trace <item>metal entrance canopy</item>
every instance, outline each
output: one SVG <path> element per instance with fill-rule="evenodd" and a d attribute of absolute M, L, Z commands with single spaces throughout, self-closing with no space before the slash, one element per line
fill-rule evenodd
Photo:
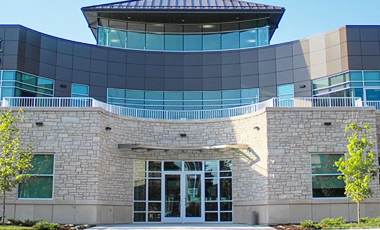
<path fill-rule="evenodd" d="M 242 149 L 246 150 L 250 147 L 246 144 L 240 144 L 220 145 L 203 146 L 187 147 L 180 147 L 176 146 L 172 147 L 156 146 L 141 144 L 118 144 L 118 149 L 123 150 L 214 150 L 235 149 Z"/>

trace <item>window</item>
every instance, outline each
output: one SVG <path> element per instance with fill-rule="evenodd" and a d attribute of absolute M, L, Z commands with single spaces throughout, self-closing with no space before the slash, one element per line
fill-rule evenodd
<path fill-rule="evenodd" d="M 294 90 L 294 85 L 292 84 L 287 84 L 283 85 L 279 85 L 277 90 L 277 94 L 279 99 L 279 106 L 284 107 L 291 107 L 293 106 Z"/>
<path fill-rule="evenodd" d="M 232 164 L 231 160 L 215 160 L 211 161 L 205 161 L 205 222 L 227 222 L 232 221 Z"/>
<path fill-rule="evenodd" d="M 242 89 L 241 92 L 242 101 L 242 105 L 246 105 L 258 103 L 259 101 L 259 89 L 255 88 L 250 88 L 252 89 Z"/>
<path fill-rule="evenodd" d="M 380 89 L 380 71 L 351 71 L 349 72 L 343 73 L 336 75 L 322 78 L 318 79 L 312 81 L 313 89 L 313 96 L 342 97 L 359 97 L 363 100 L 369 101 L 374 100 L 379 100 L 378 92 L 372 91 L 369 90 L 376 90 Z M 372 97 L 371 93 L 374 93 L 375 97 Z"/>
<path fill-rule="evenodd" d="M 185 35 L 184 38 L 184 50 L 188 51 L 195 50 L 202 50 L 202 35 Z"/>
<path fill-rule="evenodd" d="M 130 32 L 132 31 L 128 32 L 127 41 L 127 47 L 133 49 L 145 49 L 145 33 L 137 32 Z"/>
<path fill-rule="evenodd" d="M 292 84 L 286 84 L 284 85 L 279 85 L 278 88 L 278 97 L 281 99 L 292 99 L 294 96 L 294 85 Z"/>
<path fill-rule="evenodd" d="M 151 33 L 147 33 L 146 36 L 146 49 L 151 50 L 164 50 L 164 37 L 160 34 Z"/>
<path fill-rule="evenodd" d="M 74 84 L 76 83 L 72 84 L 71 91 L 71 97 L 88 97 L 89 95 L 89 87 L 88 85 L 80 84 Z"/>
<path fill-rule="evenodd" d="M 222 34 L 222 49 L 235 49 L 240 47 L 239 42 L 239 32 L 229 32 L 231 33 L 226 33 Z"/>
<path fill-rule="evenodd" d="M 255 47 L 264 46 L 269 44 L 269 28 L 265 24 L 254 22 L 241 23 L 241 27 L 237 24 L 230 23 L 201 25 L 196 25 L 154 24 L 134 23 L 130 22 L 127 27 L 124 23 L 117 23 L 113 21 L 112 26 L 97 28 L 97 41 L 98 45 L 109 46 L 119 48 L 125 48 L 147 50 L 162 50 L 185 51 L 216 50 L 223 50 Z"/>
<path fill-rule="evenodd" d="M 249 30 L 240 32 L 240 47 L 245 48 L 252 47 L 256 47 L 257 45 L 257 30 L 255 29 L 251 30 Z"/>
<path fill-rule="evenodd" d="M 313 154 L 311 163 L 312 171 L 312 189 L 314 198 L 345 197 L 345 185 L 343 181 L 338 179 L 338 176 L 342 174 L 337 170 L 335 163 L 343 155 L 339 154 Z"/>
<path fill-rule="evenodd" d="M 235 107 L 240 106 L 241 104 L 241 91 L 239 90 L 223 90 L 222 93 L 223 102 L 224 108 Z"/>
<path fill-rule="evenodd" d="M 54 95 L 54 81 L 50 79 L 37 76 L 21 72 L 15 71 L 2 71 L 0 84 L 1 86 L 1 97 L 50 97 Z"/>
<path fill-rule="evenodd" d="M 127 33 L 124 31 L 112 29 L 110 29 L 109 32 L 108 36 L 109 42 L 109 46 L 120 48 L 125 48 L 126 46 Z"/>
<path fill-rule="evenodd" d="M 258 29 L 259 35 L 259 39 L 258 46 L 264 46 L 269 44 L 269 27 L 263 27 Z"/>
<path fill-rule="evenodd" d="M 97 41 L 98 45 L 108 46 L 108 29 L 104 27 L 98 27 L 97 30 Z"/>
<path fill-rule="evenodd" d="M 183 35 L 167 34 L 165 36 L 165 49 L 168 50 L 173 50 L 178 51 L 183 50 Z"/>
<path fill-rule="evenodd" d="M 166 91 L 165 93 L 164 91 L 164 96 L 165 110 L 183 110 L 183 92 L 177 91 Z"/>
<path fill-rule="evenodd" d="M 134 222 L 160 222 L 161 220 L 161 161 L 150 161 L 148 162 L 140 160 L 135 160 L 134 167 L 135 174 L 134 191 Z"/>
<path fill-rule="evenodd" d="M 203 94 L 203 105 L 204 105 L 203 109 L 208 110 L 208 109 L 212 110 L 213 109 L 219 109 L 221 108 L 222 100 L 222 92 L 220 91 L 204 91 Z"/>
<path fill-rule="evenodd" d="M 48 154 L 50 155 L 44 154 L 37 154 L 33 156 L 32 162 L 32 168 L 26 173 L 32 175 L 24 183 L 19 184 L 18 191 L 18 198 L 27 199 L 49 199 L 53 198 L 53 185 L 54 163 L 54 155 Z"/>
<path fill-rule="evenodd" d="M 203 36 L 203 49 L 206 50 L 220 50 L 221 48 L 221 34 L 206 34 L 204 35 Z"/>

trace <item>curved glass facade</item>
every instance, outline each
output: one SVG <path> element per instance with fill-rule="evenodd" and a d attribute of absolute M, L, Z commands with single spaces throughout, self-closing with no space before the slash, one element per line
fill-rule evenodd
<path fill-rule="evenodd" d="M 340 97 L 360 97 L 366 101 L 380 101 L 380 71 L 351 71 L 348 72 L 332 76 L 322 78 L 312 81 L 313 87 L 313 96 Z"/>
<path fill-rule="evenodd" d="M 183 31 L 175 32 L 165 31 L 166 26 L 162 25 L 162 31 L 156 30 L 137 31 L 116 29 L 107 27 L 98 27 L 97 30 L 98 45 L 120 48 L 143 50 L 159 51 L 163 50 L 170 51 L 205 51 L 226 50 L 259 47 L 269 45 L 269 28 L 268 26 L 256 28 L 252 28 L 241 30 L 235 30 L 223 32 L 219 31 L 214 32 L 210 31 L 188 32 Z"/>
<path fill-rule="evenodd" d="M 259 100 L 259 89 L 257 88 L 232 90 L 210 91 L 155 91 L 133 90 L 124 89 L 108 88 L 107 97 L 107 103 L 121 106 L 146 109 L 165 110 L 205 110 L 236 107 L 257 103 Z"/>

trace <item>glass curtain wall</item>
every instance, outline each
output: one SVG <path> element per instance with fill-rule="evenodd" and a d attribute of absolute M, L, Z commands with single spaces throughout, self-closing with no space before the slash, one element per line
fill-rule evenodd
<path fill-rule="evenodd" d="M 344 73 L 318 79 L 312 81 L 313 89 L 313 96 L 336 97 L 360 97 L 364 100 L 369 101 L 380 101 L 380 91 L 378 91 L 380 88 L 380 71 L 352 71 Z"/>
<path fill-rule="evenodd" d="M 233 90 L 211 91 L 153 91 L 133 90 L 110 88 L 109 87 L 107 97 L 107 103 L 126 107 L 162 110 L 204 110 L 213 109 L 228 108 L 254 104 L 259 102 L 259 89 L 257 88 Z"/>
<path fill-rule="evenodd" d="M 6 97 L 50 97 L 54 96 L 54 80 L 16 71 L 0 71 L 0 90 L 1 98 Z"/>
<path fill-rule="evenodd" d="M 235 29 L 225 31 L 221 31 L 224 25 L 185 25 L 128 23 L 128 29 L 126 30 L 101 26 L 97 28 L 97 37 L 98 45 L 120 48 L 143 50 L 157 50 L 180 51 L 199 51 L 224 50 L 244 48 L 251 48 L 269 45 L 269 27 L 265 26 L 252 28 L 253 27 L 241 26 L 237 25 Z"/>

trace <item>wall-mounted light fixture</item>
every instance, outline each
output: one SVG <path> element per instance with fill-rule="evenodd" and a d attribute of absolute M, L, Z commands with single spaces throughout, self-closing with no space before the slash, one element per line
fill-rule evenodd
<path fill-rule="evenodd" d="M 113 128 L 106 126 L 108 127 L 105 127 L 106 132 L 107 131 L 111 131 L 112 129 Z"/>
<path fill-rule="evenodd" d="M 330 122 L 324 122 L 324 125 L 327 126 L 331 126 L 333 124 Z"/>
<path fill-rule="evenodd" d="M 253 129 L 259 131 L 260 129 L 260 127 L 259 126 L 255 126 L 254 128 L 253 126 Z"/>
<path fill-rule="evenodd" d="M 44 123 L 42 122 L 35 122 L 36 126 L 40 127 L 44 125 Z"/>
<path fill-rule="evenodd" d="M 304 85 L 300 85 L 299 88 L 306 88 L 306 85 L 302 84 Z"/>
<path fill-rule="evenodd" d="M 187 135 L 186 133 L 180 133 L 180 137 L 184 138 L 188 136 Z"/>
<path fill-rule="evenodd" d="M 65 84 L 60 84 L 60 87 L 63 88 L 67 88 L 67 85 Z"/>

